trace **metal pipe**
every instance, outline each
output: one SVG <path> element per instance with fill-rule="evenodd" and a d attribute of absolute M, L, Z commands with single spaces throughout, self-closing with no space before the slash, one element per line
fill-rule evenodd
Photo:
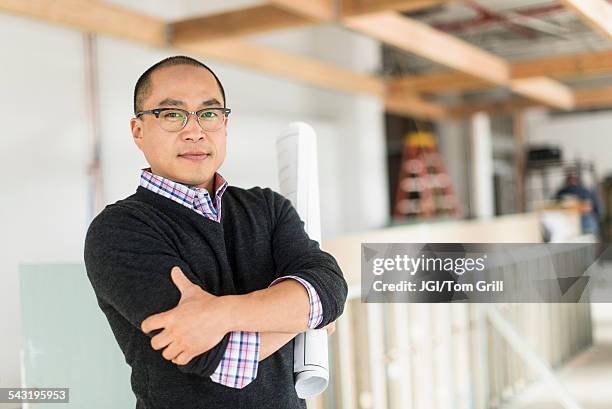
<path fill-rule="evenodd" d="M 101 164 L 101 134 L 99 118 L 100 109 L 99 104 L 97 63 L 96 35 L 90 32 L 83 33 L 85 69 L 85 100 L 87 111 L 86 119 L 88 127 L 90 146 L 90 162 L 88 166 L 89 187 L 88 218 L 90 222 L 104 206 L 103 185 L 103 178 Z"/>

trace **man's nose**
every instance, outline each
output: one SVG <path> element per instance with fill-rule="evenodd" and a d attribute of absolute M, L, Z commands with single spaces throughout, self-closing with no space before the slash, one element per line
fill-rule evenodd
<path fill-rule="evenodd" d="M 204 138 L 205 134 L 203 130 L 198 123 L 196 115 L 189 115 L 187 119 L 185 126 L 182 131 L 182 137 L 186 139 L 199 140 Z"/>

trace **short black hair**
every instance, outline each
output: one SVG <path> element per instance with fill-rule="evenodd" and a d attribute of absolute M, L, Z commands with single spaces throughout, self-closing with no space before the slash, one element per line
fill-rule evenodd
<path fill-rule="evenodd" d="M 226 107 L 226 98 L 224 89 L 217 75 L 205 64 L 191 57 L 179 55 L 166 58 L 149 67 L 139 78 L 136 83 L 134 91 L 133 103 L 134 115 L 143 110 L 144 100 L 150 95 L 152 83 L 151 80 L 151 75 L 156 71 L 165 67 L 181 65 L 189 65 L 205 69 L 211 73 L 215 79 L 222 95 L 223 99 L 223 106 Z"/>

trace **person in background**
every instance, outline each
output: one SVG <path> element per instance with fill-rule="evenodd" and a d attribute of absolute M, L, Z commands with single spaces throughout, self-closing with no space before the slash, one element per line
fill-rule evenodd
<path fill-rule="evenodd" d="M 555 198 L 558 202 L 569 199 L 576 199 L 579 203 L 579 209 L 581 213 L 581 227 L 584 234 L 599 234 L 599 224 L 600 208 L 599 199 L 596 192 L 584 186 L 577 168 L 573 166 L 565 168 L 565 180 L 564 184 L 557 192 Z"/>

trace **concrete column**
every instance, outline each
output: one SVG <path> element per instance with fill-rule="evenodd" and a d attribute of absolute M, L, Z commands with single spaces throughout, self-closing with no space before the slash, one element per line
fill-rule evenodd
<path fill-rule="evenodd" d="M 494 197 L 493 174 L 493 156 L 490 118 L 486 113 L 481 112 L 474 114 L 471 118 L 471 132 L 470 136 L 471 148 L 471 193 L 472 213 L 475 218 L 489 218 L 494 216 Z"/>

